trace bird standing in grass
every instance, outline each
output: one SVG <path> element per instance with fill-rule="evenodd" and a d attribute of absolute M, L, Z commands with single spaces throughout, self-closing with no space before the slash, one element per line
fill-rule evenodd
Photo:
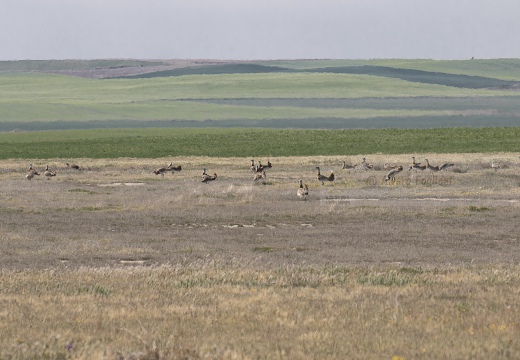
<path fill-rule="evenodd" d="M 303 185 L 303 181 L 301 178 L 299 181 L 299 187 L 297 191 L 297 196 L 301 199 L 306 200 L 306 198 L 308 194 L 308 187 L 305 183 L 305 185 Z"/>
<path fill-rule="evenodd" d="M 318 166 L 316 167 L 317 171 L 317 180 L 322 183 L 323 186 L 325 181 L 329 182 L 333 182 L 335 178 L 334 174 L 331 170 L 331 174 L 328 176 L 322 175 L 320 172 L 320 167 Z"/>
<path fill-rule="evenodd" d="M 438 166 L 434 166 L 430 165 L 430 164 L 428 159 L 425 159 L 426 163 L 426 169 L 431 171 L 434 172 L 439 171 L 439 167 Z"/>
<path fill-rule="evenodd" d="M 45 177 L 46 175 L 47 180 L 51 178 L 52 177 L 56 176 L 56 171 L 53 171 L 49 170 L 49 169 L 47 164 L 44 172 Z"/>
<path fill-rule="evenodd" d="M 359 166 L 360 169 L 365 170 L 365 171 L 374 169 L 374 165 L 373 164 L 369 164 L 366 160 L 366 158 L 362 158 L 362 162 L 358 165 L 356 165 L 356 169 Z"/>
<path fill-rule="evenodd" d="M 203 172 L 202 179 L 201 181 L 205 183 L 216 180 L 217 176 L 217 174 L 215 173 L 212 175 L 207 174 L 206 172 L 206 168 L 203 168 Z"/>
<path fill-rule="evenodd" d="M 420 170 L 424 170 L 426 169 L 426 165 L 419 165 L 421 164 L 416 162 L 415 157 L 412 157 L 412 164 L 410 164 L 409 169 L 409 170 L 413 170 L 415 171 Z"/>
<path fill-rule="evenodd" d="M 253 181 L 256 182 L 263 179 L 266 179 L 266 174 L 265 170 L 261 172 L 256 172 L 254 176 Z"/>
<path fill-rule="evenodd" d="M 351 169 L 355 168 L 355 165 L 346 164 L 346 163 L 344 160 L 342 163 L 342 169 Z"/>
<path fill-rule="evenodd" d="M 28 180 L 30 180 L 35 177 L 33 176 L 37 176 L 41 175 L 32 167 L 32 165 L 31 163 L 28 169 L 28 173 L 27 171 L 26 178 Z"/>

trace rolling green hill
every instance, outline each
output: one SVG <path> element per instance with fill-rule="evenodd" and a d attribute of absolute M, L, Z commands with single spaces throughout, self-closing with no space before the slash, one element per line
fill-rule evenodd
<path fill-rule="evenodd" d="M 268 62 L 245 62 L 190 66 L 153 71 L 156 67 L 167 63 L 126 60 L 0 62 L 0 131 L 63 129 L 168 127 L 250 127 L 338 129 L 369 128 L 416 128 L 518 126 L 520 110 L 519 96 L 520 60 L 512 59 L 449 61 L 415 60 L 315 60 Z M 150 67 L 150 71 L 126 78 L 93 79 L 46 73 L 52 71 L 76 69 L 103 69 L 106 73 L 122 67 L 132 69 Z"/>

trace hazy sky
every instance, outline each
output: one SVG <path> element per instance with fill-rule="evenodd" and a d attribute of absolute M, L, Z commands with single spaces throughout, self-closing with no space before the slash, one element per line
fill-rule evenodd
<path fill-rule="evenodd" d="M 180 58 L 245 59 L 286 59 L 309 58 L 361 59 L 382 58 L 418 58 L 451 59 L 520 57 L 520 0 L 182 0 L 2 0 L 0 15 L 0 60 L 31 59 L 79 59 L 112 58 L 171 59 Z"/>

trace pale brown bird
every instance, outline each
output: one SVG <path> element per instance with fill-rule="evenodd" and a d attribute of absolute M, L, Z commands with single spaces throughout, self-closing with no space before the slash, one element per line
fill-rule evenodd
<path fill-rule="evenodd" d="M 44 174 L 48 180 L 49 179 L 52 177 L 56 176 L 56 171 L 53 171 L 49 170 L 48 166 L 47 164 L 44 172 Z"/>
<path fill-rule="evenodd" d="M 300 199 L 304 199 L 305 201 L 307 194 L 308 196 L 308 188 L 307 184 L 303 185 L 303 181 L 301 178 L 299 181 L 299 187 L 297 191 L 297 195 Z"/>
<path fill-rule="evenodd" d="M 393 169 L 388 172 L 384 179 L 385 181 L 389 181 L 390 180 L 395 181 L 395 176 L 403 170 L 403 166 L 402 165 L 398 167 Z"/>
<path fill-rule="evenodd" d="M 317 180 L 321 182 L 323 186 L 325 181 L 329 182 L 333 182 L 335 178 L 334 174 L 331 170 L 331 174 L 328 176 L 322 175 L 320 172 L 320 167 L 318 166 L 316 167 L 317 171 Z"/>

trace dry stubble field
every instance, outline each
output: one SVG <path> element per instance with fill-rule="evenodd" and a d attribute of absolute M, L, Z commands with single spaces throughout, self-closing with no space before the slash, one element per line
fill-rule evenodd
<path fill-rule="evenodd" d="M 383 359 L 494 358 L 518 358 L 520 354 L 519 334 L 520 312 L 518 299 L 520 280 L 518 226 L 520 191 L 519 154 L 429 155 L 434 166 L 449 161 L 457 164 L 447 172 L 401 172 L 392 184 L 384 183 L 383 163 L 409 165 L 410 155 L 366 157 L 378 170 L 341 170 L 341 160 L 356 164 L 361 158 L 322 157 L 274 158 L 264 183 L 253 183 L 248 158 L 196 158 L 77 160 L 83 171 L 65 170 L 64 160 L 32 161 L 35 168 L 43 170 L 46 163 L 59 174 L 48 181 L 42 175 L 28 182 L 24 177 L 29 163 L 1 160 L 0 254 L 0 358 L 189 358 L 304 358 L 379 358 Z M 151 171 L 170 162 L 183 166 L 182 172 L 156 177 Z M 334 184 L 320 185 L 315 178 L 317 164 L 325 175 L 334 170 L 336 177 Z M 297 182 L 302 177 L 309 186 L 309 196 L 304 202 L 296 197 Z M 216 181 L 206 184 L 200 182 L 203 167 L 219 175 Z M 502 167 L 496 172 L 489 165 L 496 160 Z"/>

